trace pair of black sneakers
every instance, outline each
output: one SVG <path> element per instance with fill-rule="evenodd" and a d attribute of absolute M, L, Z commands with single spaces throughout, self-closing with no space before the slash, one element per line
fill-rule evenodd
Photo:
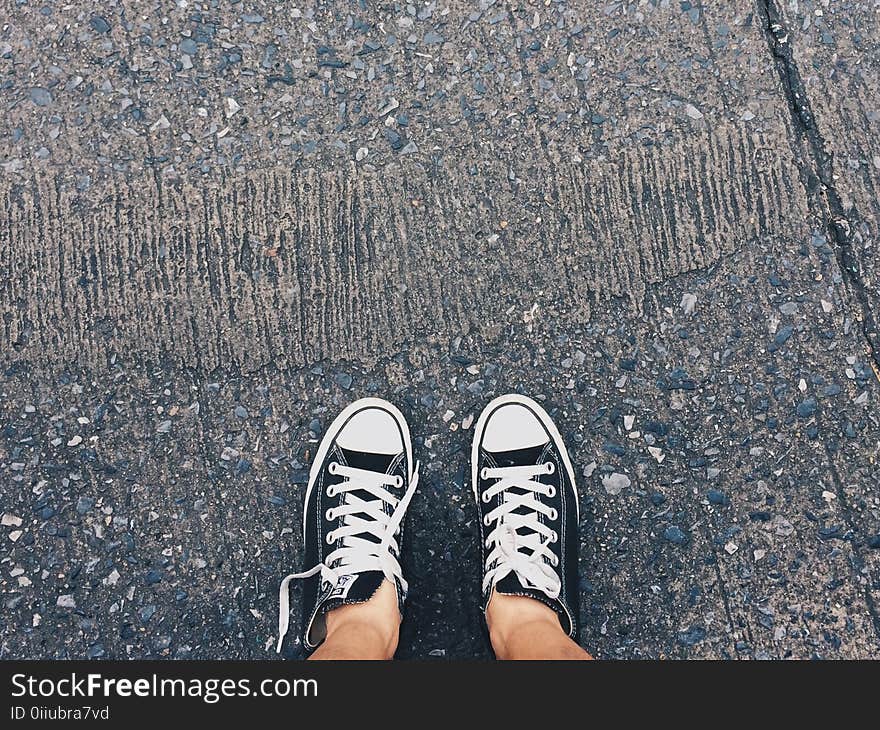
<path fill-rule="evenodd" d="M 311 570 L 286 576 L 280 586 L 278 652 L 287 632 L 289 620 L 289 584 L 292 579 L 305 578 L 303 643 L 307 651 L 314 651 L 326 637 L 325 614 L 338 606 L 369 601 L 385 578 L 395 586 L 401 615 L 408 588 L 399 561 L 405 513 L 418 484 L 418 462 L 414 463 L 409 428 L 398 408 L 379 398 L 364 398 L 350 405 L 332 422 L 320 445 L 311 469 L 305 499 L 303 522 L 305 559 Z M 578 504 L 572 465 L 558 430 L 544 409 L 528 397 L 512 394 L 495 398 L 482 412 L 474 429 L 472 449 L 472 485 L 479 513 L 483 564 L 482 605 L 484 612 L 493 592 L 531 597 L 555 609 L 565 632 L 575 639 L 578 627 Z"/>

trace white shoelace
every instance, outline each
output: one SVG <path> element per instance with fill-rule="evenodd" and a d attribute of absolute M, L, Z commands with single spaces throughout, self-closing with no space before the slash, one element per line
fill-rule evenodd
<path fill-rule="evenodd" d="M 499 494 L 503 494 L 502 503 L 484 516 L 485 527 L 496 526 L 487 534 L 486 547 L 492 549 L 486 560 L 487 571 L 483 583 L 483 592 L 509 574 L 514 573 L 524 585 L 541 591 L 552 598 L 558 598 L 561 588 L 561 580 L 555 569 L 559 560 L 548 546 L 558 540 L 557 533 L 539 520 L 539 515 L 556 520 L 556 510 L 543 504 L 536 495 L 553 497 L 557 491 L 554 486 L 540 483 L 532 478 L 545 474 L 552 474 L 556 466 L 551 462 L 537 465 L 485 468 L 481 472 L 481 479 L 499 479 L 483 492 L 482 498 L 486 503 Z M 523 490 L 523 494 L 510 492 L 511 487 Z"/>
<path fill-rule="evenodd" d="M 345 477 L 342 482 L 327 487 L 327 496 L 347 495 L 340 506 L 327 510 L 326 516 L 329 521 L 343 517 L 341 526 L 329 532 L 325 538 L 330 545 L 341 538 L 341 546 L 327 555 L 324 561 L 306 571 L 287 575 L 281 582 L 279 593 L 279 611 L 277 652 L 281 651 L 282 642 L 289 628 L 289 585 L 291 580 L 307 578 L 320 572 L 321 580 L 335 586 L 341 576 L 358 574 L 374 570 L 380 570 L 389 582 L 399 581 L 404 592 L 408 590 L 400 565 L 394 554 L 400 551 L 395 537 L 418 483 L 418 461 L 414 467 L 406 492 L 399 499 L 384 487 L 390 486 L 401 488 L 404 478 L 341 465 L 331 461 L 329 472 Z M 360 490 L 374 496 L 376 500 L 365 500 L 350 493 Z M 390 516 L 383 510 L 385 502 L 395 508 Z M 360 536 L 372 535 L 378 542 Z"/>

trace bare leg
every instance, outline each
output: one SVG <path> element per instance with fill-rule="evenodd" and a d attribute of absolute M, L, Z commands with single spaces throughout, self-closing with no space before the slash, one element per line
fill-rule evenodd
<path fill-rule="evenodd" d="M 395 589 L 386 579 L 380 586 L 376 593 L 365 603 L 341 606 L 329 612 L 326 616 L 327 637 L 310 658 L 314 660 L 386 660 L 392 658 L 398 644 L 400 617 Z"/>
<path fill-rule="evenodd" d="M 493 592 L 486 613 L 491 643 L 498 659 L 524 660 L 548 659 L 571 660 L 588 660 L 593 658 L 569 637 L 563 630 L 556 613 L 543 603 L 528 597 L 506 595 Z"/>

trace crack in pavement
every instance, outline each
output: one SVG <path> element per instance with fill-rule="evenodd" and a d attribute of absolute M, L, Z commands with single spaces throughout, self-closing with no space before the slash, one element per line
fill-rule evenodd
<path fill-rule="evenodd" d="M 854 203 L 848 215 L 834 182 L 834 157 L 828 148 L 815 120 L 803 80 L 793 54 L 788 31 L 775 0 L 757 0 L 757 7 L 791 115 L 791 121 L 797 133 L 801 155 L 795 154 L 796 163 L 804 176 L 809 199 L 820 202 L 821 210 L 815 211 L 825 223 L 830 237 L 835 245 L 836 256 L 849 290 L 858 305 L 857 317 L 860 322 L 867 354 L 877 381 L 880 382 L 880 331 L 871 309 L 857 256 L 852 245 L 852 233 L 855 221 L 861 218 Z"/>
<path fill-rule="evenodd" d="M 721 569 L 718 552 L 715 546 L 713 532 L 718 531 L 713 515 L 702 526 L 704 535 L 714 557 L 713 564 L 721 598 L 728 624 L 728 639 L 732 657 L 739 658 L 736 648 L 736 643 L 734 636 L 737 627 L 731 606 L 730 594 Z M 750 644 L 754 646 L 754 639 L 748 617 L 744 616 L 744 627 Z M 708 522 L 712 523 L 710 529 Z"/>

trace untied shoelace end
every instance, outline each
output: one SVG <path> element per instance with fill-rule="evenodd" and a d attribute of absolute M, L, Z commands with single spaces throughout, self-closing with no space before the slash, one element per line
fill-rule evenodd
<path fill-rule="evenodd" d="M 276 646 L 276 653 L 281 653 L 283 642 L 289 629 L 289 585 L 292 580 L 311 577 L 320 571 L 323 580 L 336 584 L 338 577 L 330 567 L 322 563 L 302 573 L 293 573 L 286 576 L 282 579 L 279 589 L 279 607 L 278 638 Z M 387 562 L 390 543 L 397 529 L 401 524 L 406 510 L 418 484 L 420 463 L 416 461 L 410 476 L 410 483 L 407 490 L 398 503 L 392 516 L 385 536 L 380 544 L 379 557 L 380 567 L 386 579 L 391 583 L 395 582 L 394 574 Z M 405 595 L 408 587 L 406 581 L 401 577 L 401 588 Z"/>

